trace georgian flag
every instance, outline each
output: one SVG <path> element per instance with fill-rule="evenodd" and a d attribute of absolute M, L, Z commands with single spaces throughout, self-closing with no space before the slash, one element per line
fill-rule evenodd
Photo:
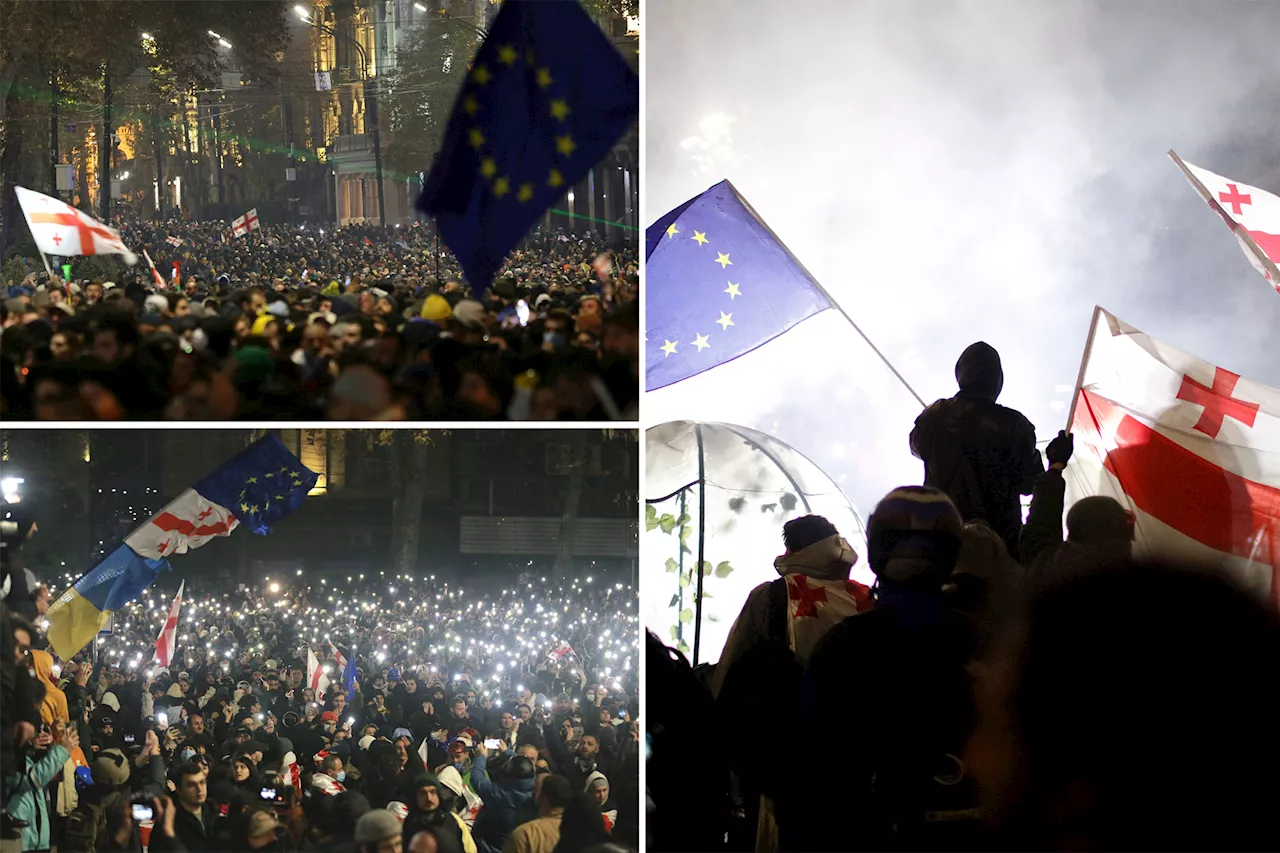
<path fill-rule="evenodd" d="M 139 258 L 122 243 L 119 232 L 100 223 L 65 202 L 22 187 L 15 187 L 16 196 L 37 247 L 43 254 L 64 256 L 114 254 L 122 255 L 127 265 L 134 266 Z"/>
<path fill-rule="evenodd" d="M 252 210 L 232 221 L 232 234 L 236 237 L 244 236 L 253 231 L 261 228 L 256 209 Z"/>
<path fill-rule="evenodd" d="M 166 242 L 175 247 L 183 245 L 184 241 L 180 238 L 173 236 L 166 237 Z"/>
<path fill-rule="evenodd" d="M 317 658 L 312 650 L 308 648 L 308 674 L 307 685 L 313 689 L 317 701 L 322 701 L 323 695 L 329 690 L 330 682 Z"/>
<path fill-rule="evenodd" d="M 169 668 L 176 644 L 177 630 L 185 580 L 180 583 L 180 587 L 173 602 L 168 616 L 157 639 L 155 650 L 155 657 L 161 667 Z"/>
<path fill-rule="evenodd" d="M 149 559 L 165 558 L 197 548 L 214 538 L 228 536 L 240 523 L 230 509 L 209 499 L 193 488 L 185 491 L 168 504 L 125 539 L 125 543 L 139 555 Z"/>
<path fill-rule="evenodd" d="M 1280 214 L 1280 198 L 1266 191 L 1216 174 L 1210 171 L 1181 160 L 1176 153 L 1170 151 L 1170 156 L 1184 169 L 1184 173 L 1197 191 L 1222 218 L 1235 235 L 1249 262 L 1280 292 Z"/>
<path fill-rule="evenodd" d="M 341 653 L 331 640 L 329 640 L 328 644 L 332 653 L 335 662 L 336 662 L 338 671 L 345 671 L 347 664 L 347 660 Z"/>
<path fill-rule="evenodd" d="M 1078 391 L 1072 426 L 1077 450 L 1066 470 L 1067 508 L 1083 497 L 1101 494 L 1115 499 L 1134 513 L 1135 556 L 1214 565 L 1280 607 L 1280 390 L 1237 375 L 1151 337 L 1098 308 L 1082 385 Z"/>
<path fill-rule="evenodd" d="M 560 661 L 565 655 L 573 652 L 572 646 L 567 643 L 561 643 L 549 653 L 550 662 L 555 663 Z"/>

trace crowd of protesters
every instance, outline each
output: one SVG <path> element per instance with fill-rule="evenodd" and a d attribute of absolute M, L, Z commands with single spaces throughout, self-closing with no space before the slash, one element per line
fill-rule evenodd
<path fill-rule="evenodd" d="M 1280 631 L 1275 584 L 1268 602 L 1220 564 L 1160 564 L 1134 558 L 1135 517 L 1112 497 L 1085 497 L 1065 511 L 1065 476 L 1074 454 L 1074 436 L 1060 432 L 1039 455 L 1032 426 L 1019 412 L 996 404 L 1004 376 L 996 350 L 981 342 L 967 349 L 957 365 L 958 394 L 929 406 L 917 420 L 909 445 L 925 466 L 925 485 L 894 488 L 876 507 L 866 527 L 872 589 L 849 579 L 857 554 L 827 519 L 810 514 L 785 523 L 776 579 L 751 591 L 716 664 L 694 667 L 649 634 L 645 713 L 648 736 L 649 843 L 655 850 L 1272 850 L 1280 847 L 1274 809 L 1280 790 L 1273 768 L 1280 757 L 1280 731 L 1265 722 L 1280 711 Z M 1024 522 L 1020 497 L 1032 498 Z"/>
<path fill-rule="evenodd" d="M 8 419 L 73 420 L 162 419 L 181 420 L 275 419 L 394 420 L 634 420 L 638 410 L 638 262 L 635 250 L 608 245 L 593 233 L 532 232 L 508 258 L 492 286 L 480 294 L 467 285 L 456 259 L 441 247 L 431 226 L 384 228 L 360 225 L 331 230 L 267 224 L 243 237 L 228 237 L 225 222 L 117 222 L 125 245 L 155 261 L 155 273 L 143 262 L 109 278 L 50 277 L 36 258 L 21 279 L 0 282 L 0 415 Z"/>
<path fill-rule="evenodd" d="M 558 853 L 635 850 L 639 846 L 637 627 L 634 589 L 596 577 L 562 582 L 525 573 L 506 589 L 466 589 L 427 577 L 358 577 L 344 584 L 280 578 L 226 592 L 216 581 L 188 578 L 173 656 L 165 668 L 152 657 L 170 605 L 153 591 L 115 611 L 111 632 L 68 660 L 59 659 L 43 635 L 58 587 L 6 547 L 3 615 L 3 838 L 6 850 L 273 850 Z M 7 545 L 23 542 L 30 531 L 6 529 Z"/>

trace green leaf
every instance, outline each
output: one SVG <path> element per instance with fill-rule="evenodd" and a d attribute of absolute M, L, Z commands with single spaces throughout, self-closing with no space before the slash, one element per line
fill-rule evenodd
<path fill-rule="evenodd" d="M 687 545 L 683 544 L 681 546 L 681 553 L 684 554 L 692 555 L 691 549 Z"/>
<path fill-rule="evenodd" d="M 672 641 L 677 640 L 678 634 L 678 628 L 675 624 L 669 627 L 669 634 Z"/>
<path fill-rule="evenodd" d="M 686 573 L 682 573 L 680 577 L 680 586 L 684 588 L 688 587 L 691 582 L 690 574 L 691 576 L 691 571 Z"/>
<path fill-rule="evenodd" d="M 680 538 L 682 542 L 687 542 L 693 531 L 693 528 L 688 526 L 682 526 L 680 533 Z"/>
<path fill-rule="evenodd" d="M 690 515 L 686 512 L 681 514 L 681 515 L 677 521 L 677 525 L 683 527 L 689 523 L 691 519 Z"/>
<path fill-rule="evenodd" d="M 680 610 L 679 619 L 681 623 L 688 623 L 692 622 L 694 614 L 692 609 L 687 608 L 681 611 Z"/>
<path fill-rule="evenodd" d="M 678 605 L 680 597 L 678 593 L 672 596 L 668 606 L 670 608 L 676 607 Z"/>
<path fill-rule="evenodd" d="M 728 577 L 733 572 L 733 568 L 728 561 L 723 561 L 716 565 L 714 572 L 715 577 L 723 579 Z"/>
<path fill-rule="evenodd" d="M 672 573 L 677 572 L 679 568 L 679 564 L 675 558 L 668 558 L 665 563 L 666 573 Z"/>
<path fill-rule="evenodd" d="M 687 655 L 691 654 L 689 646 L 684 642 L 686 641 L 680 640 L 677 646 L 677 649 L 684 654 Z"/>
<path fill-rule="evenodd" d="M 712 575 L 714 568 L 712 564 L 708 561 L 703 561 L 701 565 L 701 569 L 703 577 L 708 577 Z"/>
<path fill-rule="evenodd" d="M 663 514 L 658 521 L 662 532 L 668 534 L 672 532 L 676 525 L 676 520 L 674 516 L 670 514 Z"/>
<path fill-rule="evenodd" d="M 650 504 L 647 504 L 645 521 L 646 525 L 646 532 L 650 531 L 658 527 L 657 512 L 654 506 Z"/>

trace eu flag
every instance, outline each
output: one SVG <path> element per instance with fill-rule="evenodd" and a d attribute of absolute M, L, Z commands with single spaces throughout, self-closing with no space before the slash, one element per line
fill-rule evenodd
<path fill-rule="evenodd" d="M 296 511 L 318 480 L 318 475 L 305 467 L 274 433 L 270 433 L 250 446 L 206 477 L 195 484 L 195 490 L 212 502 L 231 509 L 243 524 L 259 534 L 268 534 L 270 524 Z"/>
<path fill-rule="evenodd" d="M 763 345 L 804 320 L 832 306 L 825 292 L 774 234 L 727 179 L 660 218 L 646 232 L 646 335 L 647 347 L 646 390 L 654 391 L 725 363 Z"/>
<path fill-rule="evenodd" d="M 504 259 L 541 215 L 602 159 L 638 116 L 638 78 L 576 0 L 510 0 L 504 2 L 470 69 L 451 116 L 442 147 L 428 177 L 418 207 L 435 218 L 442 239 L 460 261 L 468 281 L 478 290 L 487 290 Z"/>

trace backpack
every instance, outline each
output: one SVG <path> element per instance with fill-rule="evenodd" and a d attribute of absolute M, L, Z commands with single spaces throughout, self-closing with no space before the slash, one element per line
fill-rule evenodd
<path fill-rule="evenodd" d="M 62 835 L 57 845 L 59 850 L 71 853 L 95 853 L 99 839 L 105 840 L 107 832 L 106 808 L 102 805 L 88 802 L 82 799 L 66 820 Z"/>

